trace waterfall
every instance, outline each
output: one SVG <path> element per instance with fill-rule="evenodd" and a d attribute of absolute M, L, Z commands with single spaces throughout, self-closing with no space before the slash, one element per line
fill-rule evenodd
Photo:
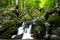
<path fill-rule="evenodd" d="M 24 33 L 24 29 L 23 29 L 25 25 L 25 22 L 23 22 L 21 27 L 18 28 L 18 29 L 17 35 L 20 35 Z M 16 35 L 14 35 L 10 38 L 12 38 L 16 37 Z"/>
<path fill-rule="evenodd" d="M 31 32 L 32 24 L 31 26 L 30 24 L 28 29 L 27 27 L 25 31 L 28 31 L 26 32 L 24 32 L 22 39 L 34 39 L 30 36 L 32 35 Z"/>
<path fill-rule="evenodd" d="M 21 27 L 18 28 L 18 32 L 17 35 L 20 35 L 24 33 L 24 29 L 23 29 L 25 25 L 25 23 L 23 22 Z"/>
<path fill-rule="evenodd" d="M 29 27 L 27 33 L 29 33 L 30 35 L 31 31 L 32 25 L 29 25 Z"/>
<path fill-rule="evenodd" d="M 31 35 L 32 24 L 35 24 L 35 21 L 33 20 L 31 21 L 24 22 L 23 21 L 22 26 L 21 25 L 18 29 L 17 35 L 14 35 L 10 38 L 14 38 L 19 35 L 23 34 L 22 39 L 33 39 L 35 38 L 31 37 L 32 33 Z"/>

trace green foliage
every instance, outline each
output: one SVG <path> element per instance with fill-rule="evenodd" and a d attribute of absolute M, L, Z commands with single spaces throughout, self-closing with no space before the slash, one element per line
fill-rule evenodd
<path fill-rule="evenodd" d="M 3 15 L 3 13 L 4 11 L 9 11 L 12 8 L 16 6 L 16 2 L 15 2 L 16 0 L 0 0 L 0 25 L 2 25 L 2 27 L 1 28 L 5 28 L 6 29 L 6 28 L 9 28 L 0 36 L 1 39 L 3 37 L 3 35 L 7 35 L 10 37 L 9 35 L 12 35 L 13 32 L 16 31 L 17 28 L 19 27 L 16 24 L 22 21 L 29 21 L 29 20 L 38 20 L 36 21 L 37 24 L 36 24 L 35 30 L 36 30 L 36 28 L 39 26 L 38 30 L 43 31 L 45 30 L 45 25 L 44 24 L 46 21 L 60 24 L 60 16 L 57 15 L 51 15 L 48 19 L 48 20 L 45 20 L 45 15 L 47 11 L 51 10 L 52 11 L 52 8 L 54 8 L 55 5 L 54 5 L 55 3 L 54 0 L 18 0 L 18 8 L 17 9 L 20 13 L 19 13 L 19 17 L 17 17 L 16 12 L 13 11 L 11 11 L 8 13 L 9 14 Z M 38 9 L 42 9 L 42 11 L 40 11 Z M 23 15 L 24 13 L 25 15 Z M 23 16 L 21 16 L 22 14 Z M 12 3 L 12 2 L 14 2 Z M 43 8 L 43 9 L 42 9 Z M 25 13 L 26 13 L 26 14 Z M 21 17 L 20 16 L 21 16 Z"/>
<path fill-rule="evenodd" d="M 48 6 L 48 9 L 54 8 L 55 4 L 55 0 L 48 0 L 45 4 L 47 8 Z"/>
<path fill-rule="evenodd" d="M 57 15 L 52 15 L 48 18 L 48 22 L 55 24 L 58 26 L 60 26 L 60 16 L 56 14 Z"/>
<path fill-rule="evenodd" d="M 39 4 L 40 8 L 47 7 L 49 9 L 53 8 L 54 6 L 54 2 L 55 4 L 54 0 L 41 0 L 41 2 Z"/>
<path fill-rule="evenodd" d="M 40 0 L 41 2 L 39 4 L 40 8 L 43 8 L 44 7 L 46 2 L 48 1 L 46 0 Z"/>
<path fill-rule="evenodd" d="M 29 0 L 31 1 L 27 0 L 25 1 L 27 6 L 31 5 L 32 6 L 35 8 L 40 7 L 36 4 L 40 4 L 39 3 L 40 0 Z M 37 6 L 36 7 L 36 5 L 37 5 Z"/>

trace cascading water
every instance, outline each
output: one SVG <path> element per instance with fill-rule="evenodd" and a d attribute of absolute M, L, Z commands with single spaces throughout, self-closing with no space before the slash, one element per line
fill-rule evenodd
<path fill-rule="evenodd" d="M 18 29 L 17 35 L 20 35 L 24 33 L 24 29 L 23 29 L 25 25 L 25 22 L 23 22 L 21 27 L 18 28 Z M 16 35 L 14 35 L 10 38 L 12 38 L 16 37 Z"/>
<path fill-rule="evenodd" d="M 18 32 L 17 35 L 20 35 L 24 33 L 24 29 L 23 29 L 25 25 L 25 23 L 23 22 L 21 27 L 18 28 Z"/>
<path fill-rule="evenodd" d="M 27 31 L 28 29 L 27 33 L 30 34 L 31 32 L 32 25 L 29 25 L 29 29 L 28 27 Z"/>
<path fill-rule="evenodd" d="M 48 38 L 49 37 L 48 28 L 50 25 L 48 22 L 45 22 L 46 31 L 45 38 Z"/>
<path fill-rule="evenodd" d="M 36 20 L 31 20 L 33 21 L 29 21 L 25 24 L 27 25 L 28 23 L 29 27 L 24 29 L 26 30 L 25 31 L 23 35 L 22 39 L 35 39 L 30 35 L 34 35 L 32 34 L 31 33 L 32 25 L 33 23 L 34 25 Z"/>
<path fill-rule="evenodd" d="M 33 39 L 35 38 L 31 37 L 32 33 L 31 35 L 32 24 L 35 24 L 35 21 L 33 20 L 31 21 L 23 22 L 21 27 L 18 28 L 18 30 L 17 35 L 14 35 L 10 38 L 14 38 L 19 35 L 23 34 L 22 39 Z"/>
<path fill-rule="evenodd" d="M 28 32 L 24 32 L 22 39 L 35 39 L 30 36 L 32 35 L 31 32 L 32 25 L 29 25 L 29 28 L 26 28 L 26 31 Z"/>

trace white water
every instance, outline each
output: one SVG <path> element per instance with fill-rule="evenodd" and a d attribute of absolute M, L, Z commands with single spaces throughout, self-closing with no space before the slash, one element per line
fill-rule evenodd
<path fill-rule="evenodd" d="M 25 25 L 25 23 L 23 22 L 21 27 L 18 28 L 18 32 L 17 35 L 20 35 L 24 33 L 24 29 L 23 29 Z"/>
<path fill-rule="evenodd" d="M 32 25 L 29 25 L 29 29 L 28 27 L 27 32 L 29 35 L 31 32 Z"/>
<path fill-rule="evenodd" d="M 33 20 L 29 22 L 27 22 L 23 22 L 21 27 L 18 28 L 17 36 L 18 35 L 24 34 L 23 35 L 22 39 L 34 39 L 34 38 L 30 36 L 32 35 L 31 32 L 32 24 L 35 24 L 35 21 Z M 28 23 L 31 23 L 29 24 L 28 28 L 25 28 L 24 30 L 25 25 L 28 25 Z M 16 35 L 14 35 L 10 38 L 12 38 L 16 37 Z"/>
<path fill-rule="evenodd" d="M 18 35 L 20 35 L 24 33 L 24 28 L 23 30 L 25 23 L 23 22 L 21 27 L 18 28 L 17 36 Z M 10 38 L 13 38 L 17 35 L 14 35 Z"/>
<path fill-rule="evenodd" d="M 29 33 L 31 33 L 32 24 L 31 26 L 30 24 L 28 29 L 27 27 L 25 31 L 28 31 L 26 32 L 24 32 L 22 39 L 34 39 L 34 38 L 30 36 L 33 35 Z"/>

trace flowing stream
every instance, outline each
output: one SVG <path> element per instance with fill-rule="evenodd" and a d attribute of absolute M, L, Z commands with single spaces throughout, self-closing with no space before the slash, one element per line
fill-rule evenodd
<path fill-rule="evenodd" d="M 31 34 L 32 24 L 35 24 L 35 21 L 33 20 L 31 21 L 24 22 L 23 21 L 22 26 L 21 25 L 18 29 L 17 35 L 14 35 L 10 38 L 14 38 L 18 35 L 19 35 L 23 34 L 22 39 L 34 39 L 31 35 L 34 35 L 32 34 Z"/>
<path fill-rule="evenodd" d="M 22 39 L 32 39 L 34 38 L 30 36 L 32 35 L 31 32 L 32 24 L 31 26 L 30 24 L 28 29 L 27 27 L 23 35 Z"/>
<path fill-rule="evenodd" d="M 20 35 L 24 33 L 24 29 L 23 29 L 25 25 L 25 23 L 23 22 L 21 27 L 18 28 L 18 32 L 17 35 Z"/>
<path fill-rule="evenodd" d="M 24 29 L 23 29 L 25 25 L 25 22 L 23 22 L 21 27 L 18 28 L 18 29 L 17 35 L 20 35 L 24 33 Z M 10 38 L 15 38 L 17 36 L 15 35 L 14 35 Z"/>

